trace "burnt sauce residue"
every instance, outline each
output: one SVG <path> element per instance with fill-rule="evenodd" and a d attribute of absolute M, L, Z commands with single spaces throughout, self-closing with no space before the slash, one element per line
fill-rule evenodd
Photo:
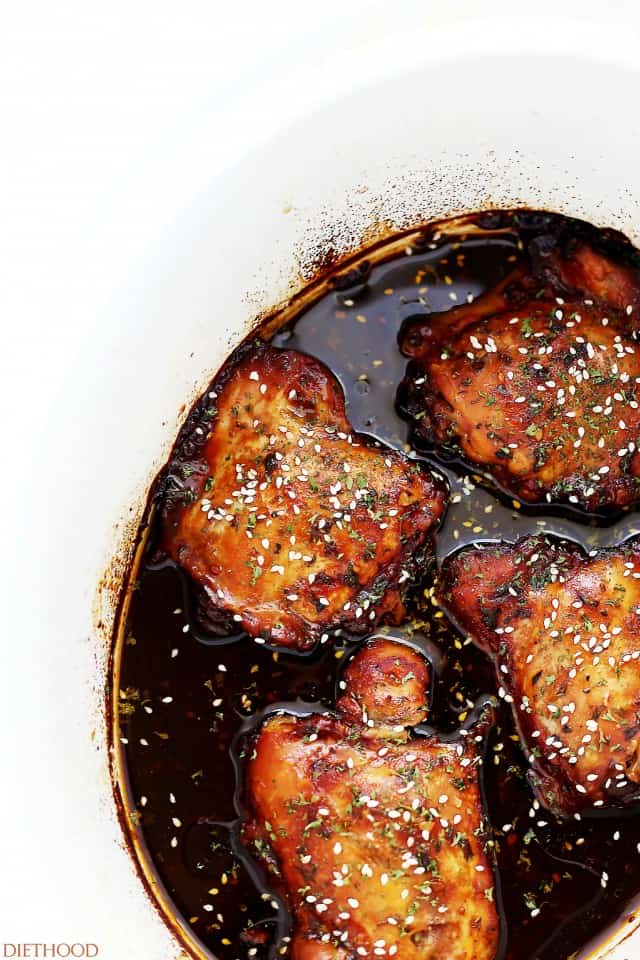
<path fill-rule="evenodd" d="M 259 868 L 245 857 L 238 841 L 238 813 L 242 808 L 242 756 L 251 730 L 266 708 L 286 701 L 296 711 L 331 707 L 340 667 L 355 646 L 345 634 L 304 656 L 273 651 L 244 637 L 209 636 L 197 619 L 197 598 L 190 582 L 172 563 L 158 561 L 152 503 L 140 539 L 141 558 L 121 629 L 120 683 L 113 695 L 119 711 L 118 742 L 124 774 L 121 787 L 131 826 L 149 851 L 147 868 L 156 874 L 201 950 L 231 960 L 287 956 L 286 907 L 271 893 Z M 336 277 L 330 290 L 271 338 L 274 345 L 305 351 L 326 363 L 344 385 L 352 428 L 426 460 L 450 482 L 451 503 L 437 538 L 438 560 L 470 542 L 514 538 L 545 530 L 577 541 L 589 549 L 619 542 L 640 529 L 635 514 L 591 518 L 560 510 L 527 508 L 498 493 L 465 465 L 434 452 L 409 450 L 409 427 L 398 411 L 395 399 L 407 365 L 396 344 L 403 321 L 460 304 L 492 287 L 525 256 L 527 241 L 561 219 L 544 213 L 479 214 L 453 226 L 441 224 L 407 238 L 406 251 L 389 257 L 382 246 Z M 567 958 L 619 916 L 640 890 L 640 811 L 560 822 L 537 805 L 525 780 L 526 766 L 509 711 L 502 703 L 489 661 L 457 632 L 431 600 L 433 581 L 426 580 L 411 623 L 404 628 L 406 637 L 439 648 L 430 724 L 449 731 L 464 722 L 476 701 L 487 694 L 498 695 L 497 723 L 488 741 L 482 785 L 494 834 L 498 866 L 498 898 L 503 928 L 500 957 L 508 960 L 561 960 Z"/>

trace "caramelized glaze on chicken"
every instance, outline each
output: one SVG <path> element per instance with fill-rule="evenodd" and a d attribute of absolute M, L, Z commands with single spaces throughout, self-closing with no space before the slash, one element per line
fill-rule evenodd
<path fill-rule="evenodd" d="M 320 362 L 300 353 L 253 344 L 240 360 L 225 370 L 205 412 L 191 423 L 183 442 L 192 454 L 186 481 L 183 473 L 178 496 L 173 486 L 165 504 L 164 540 L 167 551 L 207 592 L 211 608 L 227 613 L 250 635 L 301 650 L 311 647 L 323 633 L 340 626 L 361 634 L 382 622 L 398 623 L 404 615 L 404 597 L 429 549 L 431 531 L 441 515 L 445 500 L 442 486 L 418 464 L 362 436 L 354 435 L 346 418 L 344 396 L 338 382 Z"/>
<path fill-rule="evenodd" d="M 499 933 L 492 863 L 486 851 L 486 834 L 478 777 L 487 720 L 452 737 L 411 734 L 405 727 L 425 719 L 429 670 L 422 656 L 412 648 L 381 638 L 362 647 L 345 671 L 335 713 L 295 716 L 282 713 L 268 717 L 259 731 L 247 770 L 246 785 L 250 816 L 242 835 L 255 856 L 270 871 L 273 883 L 286 898 L 294 919 L 291 960 L 358 960 L 363 957 L 394 957 L 404 960 L 492 960 L 496 953 Z"/>
<path fill-rule="evenodd" d="M 527 502 L 568 502 L 586 509 L 624 506 L 640 498 L 639 405 L 640 349 L 635 340 L 640 297 L 640 270 L 630 263 L 614 261 L 583 240 L 563 247 L 555 237 L 532 241 L 529 270 L 523 263 L 495 289 L 468 305 L 409 324 L 402 334 L 402 351 L 412 359 L 405 384 L 406 410 L 415 425 L 416 434 L 427 442 L 458 448 L 469 460 L 485 469 L 503 488 Z"/>
<path fill-rule="evenodd" d="M 531 766 L 531 778 L 541 803 L 558 814 L 568 815 L 581 811 L 640 802 L 640 546 L 637 541 L 588 557 L 575 546 L 537 536 L 512 545 L 464 550 L 445 565 L 439 597 L 478 646 L 490 654 L 512 710 Z"/>

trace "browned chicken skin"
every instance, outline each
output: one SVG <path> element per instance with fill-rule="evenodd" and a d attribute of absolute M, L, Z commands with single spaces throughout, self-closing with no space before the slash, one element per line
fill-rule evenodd
<path fill-rule="evenodd" d="M 346 669 L 335 713 L 297 717 L 282 713 L 268 717 L 259 731 L 247 769 L 246 786 L 250 817 L 243 830 L 244 841 L 271 873 L 275 887 L 286 897 L 294 919 L 291 960 L 356 960 L 380 957 L 421 960 L 493 960 L 499 935 L 492 866 L 488 854 L 478 775 L 487 720 L 452 737 L 410 734 L 405 727 L 425 719 L 429 670 L 424 658 L 409 646 L 378 638 L 363 646 Z"/>
<path fill-rule="evenodd" d="M 185 442 L 197 447 L 185 486 L 188 495 L 170 498 L 165 505 L 164 540 L 167 552 L 207 591 L 211 606 L 230 615 L 249 635 L 301 650 L 311 647 L 324 632 L 343 626 L 354 632 L 369 632 L 380 622 L 398 623 L 404 615 L 404 595 L 430 546 L 430 535 L 444 508 L 443 487 L 418 464 L 351 431 L 340 384 L 321 363 L 301 353 L 254 345 L 220 377 L 210 421 L 193 429 Z"/>
<path fill-rule="evenodd" d="M 470 461 L 485 468 L 504 489 L 529 502 L 568 502 L 586 509 L 623 506 L 640 499 L 640 410 L 638 403 L 640 376 L 640 348 L 633 337 L 640 303 L 640 271 L 626 263 L 613 261 L 584 241 L 564 249 L 551 241 L 537 244 L 529 271 L 522 264 L 499 285 L 472 303 L 410 324 L 403 332 L 401 348 L 413 361 L 406 383 L 406 410 L 414 422 L 417 435 L 433 443 L 457 446 Z"/>
<path fill-rule="evenodd" d="M 531 779 L 541 803 L 561 815 L 640 802 L 640 545 L 637 541 L 588 557 L 574 546 L 533 536 L 514 545 L 466 549 L 445 564 L 438 597 L 478 646 L 490 655 L 513 711 L 520 736 L 531 764 Z"/>

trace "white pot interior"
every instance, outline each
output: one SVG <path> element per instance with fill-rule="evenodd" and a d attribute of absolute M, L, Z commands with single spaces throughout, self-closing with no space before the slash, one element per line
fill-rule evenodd
<path fill-rule="evenodd" d="M 47 639 L 31 667 L 40 706 L 37 716 L 16 700 L 15 709 L 35 759 L 18 790 L 28 816 L 43 777 L 60 786 L 48 811 L 48 841 L 42 847 L 35 836 L 27 842 L 27 853 L 46 876 L 60 878 L 35 924 L 26 909 L 16 908 L 14 939 L 68 939 L 69 917 L 74 917 L 74 938 L 102 943 L 104 957 L 173 957 L 179 950 L 150 905 L 122 843 L 112 804 L 104 726 L 100 703 L 114 593 L 105 587 L 99 595 L 102 630 L 91 627 L 91 600 L 102 571 L 111 569 L 116 586 L 122 566 L 109 567 L 112 554 L 122 559 L 144 502 L 148 484 L 168 453 L 184 410 L 262 310 L 276 305 L 302 285 L 316 255 L 331 246 L 345 253 L 357 247 L 378 223 L 397 228 L 480 208 L 522 206 L 546 208 L 619 229 L 640 243 L 640 114 L 633 107 L 639 69 L 619 32 L 607 37 L 598 29 L 560 33 L 546 44 L 547 53 L 534 53 L 541 31 L 534 26 L 519 48 L 504 54 L 499 22 L 488 49 L 466 55 L 473 46 L 473 28 L 440 24 L 420 57 L 409 45 L 412 68 L 404 71 L 400 48 L 378 68 L 378 82 L 349 85 L 351 91 L 304 114 L 217 179 L 165 235 L 80 343 L 73 358 L 66 354 L 58 395 L 50 400 L 49 431 L 41 454 L 57 491 L 56 514 L 50 521 L 50 560 L 56 544 L 64 543 L 67 565 L 51 564 L 35 625 Z M 80 471 L 62 453 L 69 424 L 84 446 Z M 7 670 L 25 670 L 25 651 L 10 651 Z M 640 952 L 635 939 L 609 955 L 623 960 Z M 81 588 L 66 602 L 71 577 Z"/>

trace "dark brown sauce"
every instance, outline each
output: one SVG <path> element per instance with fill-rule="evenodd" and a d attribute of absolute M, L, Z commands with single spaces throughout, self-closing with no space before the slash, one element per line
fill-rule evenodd
<path fill-rule="evenodd" d="M 308 704 L 332 705 L 336 678 L 353 645 L 345 635 L 305 656 L 277 653 L 246 638 L 209 637 L 196 619 L 196 597 L 187 577 L 169 563 L 151 563 L 154 552 L 147 547 L 131 590 L 127 620 L 122 626 L 120 689 L 114 692 L 119 709 L 124 800 L 154 872 L 201 948 L 222 959 L 280 956 L 279 938 L 287 931 L 287 911 L 271 894 L 258 867 L 246 859 L 238 843 L 237 819 L 241 806 L 242 735 L 272 704 L 286 702 L 301 710 Z M 327 363 L 345 389 L 352 426 L 397 448 L 407 449 L 410 430 L 396 409 L 395 396 L 407 366 L 396 345 L 401 323 L 418 313 L 442 311 L 494 285 L 524 255 L 521 242 L 548 227 L 548 214 L 491 214 L 470 218 L 476 228 L 453 236 L 431 229 L 404 255 L 372 265 L 365 261 L 336 280 L 334 289 L 273 337 L 274 344 L 304 351 Z M 501 704 L 487 750 L 483 785 L 497 848 L 499 903 L 504 924 L 500 960 L 558 960 L 569 957 L 616 918 L 640 890 L 640 811 L 560 823 L 535 806 L 524 776 L 526 767 L 508 710 Z M 462 464 L 425 450 L 417 452 L 450 481 L 452 501 L 436 542 L 439 560 L 467 542 L 514 538 L 540 529 L 576 540 L 590 548 L 618 543 L 640 528 L 636 514 L 595 520 L 569 512 L 525 508 L 496 493 Z M 430 723 L 441 730 L 452 730 L 462 722 L 480 696 L 497 693 L 492 670 L 483 655 L 461 637 L 425 597 L 407 634 L 437 643 L 444 657 L 438 667 Z M 150 507 L 149 544 L 154 542 L 153 512 Z"/>

